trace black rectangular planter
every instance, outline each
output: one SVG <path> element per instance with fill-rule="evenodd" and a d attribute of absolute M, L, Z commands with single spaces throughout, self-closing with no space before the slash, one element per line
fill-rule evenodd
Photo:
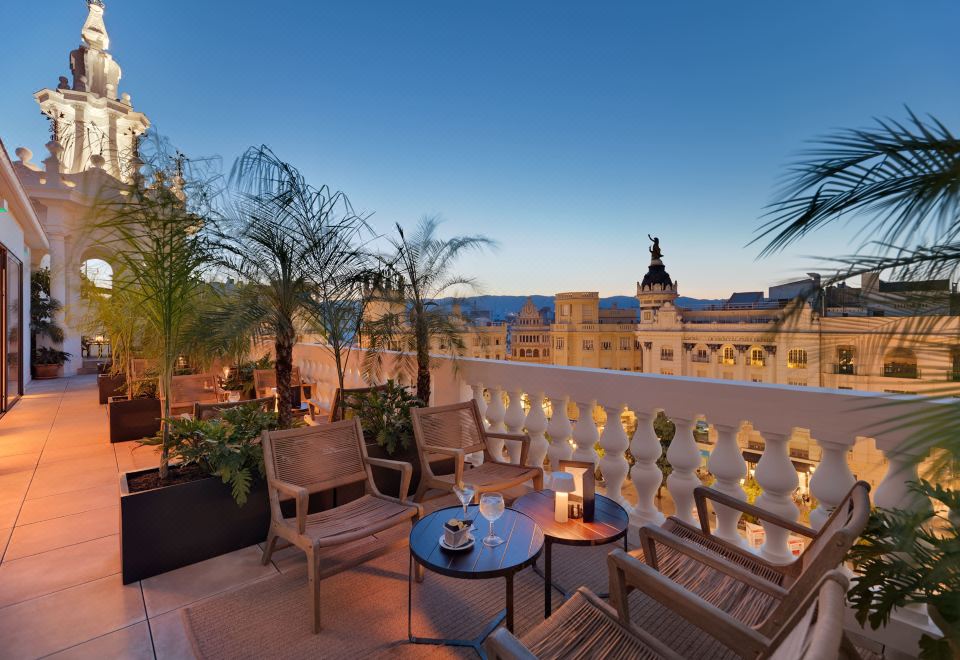
<path fill-rule="evenodd" d="M 161 408 L 161 400 L 154 398 L 135 398 L 131 400 L 122 396 L 108 398 L 108 410 L 110 437 L 112 443 L 153 437 L 160 430 Z"/>
<path fill-rule="evenodd" d="M 124 396 L 125 384 L 125 378 L 121 375 L 112 376 L 108 374 L 99 374 L 97 378 L 99 401 L 100 404 L 107 404 L 110 397 Z"/>
<path fill-rule="evenodd" d="M 120 476 L 121 554 L 123 583 L 127 584 L 265 541 L 270 521 L 270 512 L 265 482 L 260 479 L 254 480 L 248 500 L 242 508 L 237 505 L 230 492 L 230 487 L 216 476 L 134 493 L 129 492 L 127 476 L 154 472 L 155 468 L 128 472 Z"/>

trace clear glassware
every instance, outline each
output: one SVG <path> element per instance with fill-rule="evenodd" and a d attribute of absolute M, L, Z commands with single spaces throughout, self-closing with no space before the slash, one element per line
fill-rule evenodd
<path fill-rule="evenodd" d="M 464 483 L 455 484 L 454 491 L 463 507 L 463 520 L 467 520 L 467 507 L 472 500 L 476 492 L 476 489 L 473 485 Z"/>
<path fill-rule="evenodd" d="M 500 493 L 483 493 L 480 498 L 479 510 L 482 516 L 488 520 L 489 524 L 489 534 L 483 540 L 484 546 L 493 547 L 502 544 L 504 540 L 495 535 L 493 526 L 494 522 L 501 517 L 505 509 L 505 505 L 503 497 Z"/>

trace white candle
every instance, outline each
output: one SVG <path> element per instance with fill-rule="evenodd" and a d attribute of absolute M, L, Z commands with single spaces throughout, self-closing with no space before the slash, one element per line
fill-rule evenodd
<path fill-rule="evenodd" d="M 564 523 L 568 522 L 568 494 L 565 492 L 557 492 L 555 495 L 555 521 L 559 523 Z"/>

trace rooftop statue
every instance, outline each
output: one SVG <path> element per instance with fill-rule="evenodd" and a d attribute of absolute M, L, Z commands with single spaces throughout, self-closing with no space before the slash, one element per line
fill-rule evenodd
<path fill-rule="evenodd" d="M 648 234 L 648 238 L 653 242 L 653 246 L 648 249 L 651 254 L 651 260 L 657 260 L 661 259 L 662 255 L 659 243 L 659 237 L 653 237 Z"/>

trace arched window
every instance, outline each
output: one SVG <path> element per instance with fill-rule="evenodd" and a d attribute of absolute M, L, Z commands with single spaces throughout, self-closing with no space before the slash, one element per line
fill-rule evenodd
<path fill-rule="evenodd" d="M 897 348 L 888 351 L 884 358 L 884 368 L 883 375 L 887 377 L 910 378 L 919 378 L 919 373 L 917 366 L 917 361 L 915 353 L 911 349 L 905 348 Z"/>
<path fill-rule="evenodd" d="M 533 349 L 533 356 L 534 358 L 538 358 L 540 357 L 539 352 L 540 354 L 539 349 Z"/>
<path fill-rule="evenodd" d="M 760 347 L 755 346 L 750 348 L 750 362 L 751 366 L 757 367 L 761 367 L 765 366 L 765 357 L 764 350 Z"/>
<path fill-rule="evenodd" d="M 855 346 L 843 345 L 836 348 L 837 354 L 836 373 L 841 374 L 851 375 L 856 373 L 855 356 Z"/>
<path fill-rule="evenodd" d="M 787 367 L 794 369 L 803 369 L 807 368 L 808 358 L 806 349 L 791 349 L 788 351 L 787 362 Z"/>
<path fill-rule="evenodd" d="M 721 358 L 721 364 L 728 365 L 732 365 L 736 364 L 735 350 L 733 346 L 729 345 L 725 345 L 722 349 Z"/>

